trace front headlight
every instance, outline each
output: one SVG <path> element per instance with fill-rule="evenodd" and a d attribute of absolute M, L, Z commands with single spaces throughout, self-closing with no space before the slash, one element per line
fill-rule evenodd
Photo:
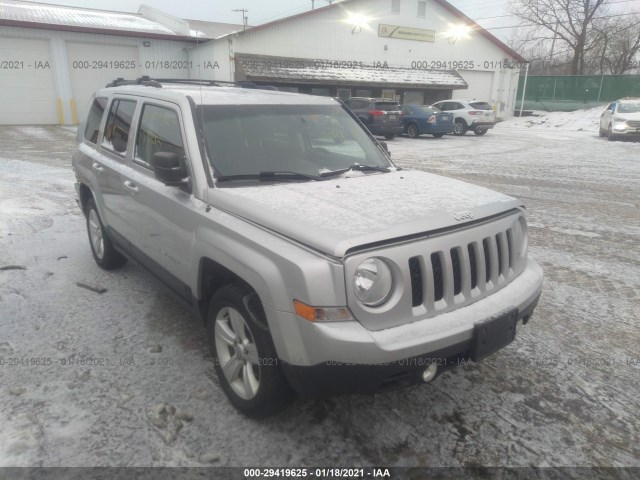
<path fill-rule="evenodd" d="M 354 273 L 353 284 L 354 292 L 357 299 L 366 306 L 371 307 L 380 306 L 388 300 L 393 290 L 393 276 L 391 270 L 384 260 L 377 258 L 369 258 L 361 263 L 356 269 Z"/>

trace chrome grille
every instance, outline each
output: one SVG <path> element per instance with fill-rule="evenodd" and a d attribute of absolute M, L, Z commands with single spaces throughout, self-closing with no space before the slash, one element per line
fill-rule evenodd
<path fill-rule="evenodd" d="M 513 230 L 509 228 L 493 235 L 443 251 L 436 251 L 422 257 L 414 256 L 409 259 L 409 265 L 412 294 L 412 305 L 416 307 L 424 305 L 428 310 L 438 310 L 446 307 L 438 304 L 443 301 L 448 305 L 456 304 L 459 297 L 464 301 L 475 297 L 484 297 L 486 293 L 509 281 L 514 276 L 517 254 L 514 250 Z M 422 260 L 424 258 L 428 259 L 426 263 Z"/>

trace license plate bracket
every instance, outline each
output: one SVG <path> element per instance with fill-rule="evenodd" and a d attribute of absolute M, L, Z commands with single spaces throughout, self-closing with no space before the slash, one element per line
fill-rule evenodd
<path fill-rule="evenodd" d="M 478 361 L 492 354 L 511 343 L 514 339 L 516 333 L 517 309 L 514 309 L 498 316 L 475 324 L 471 352 L 471 360 Z"/>

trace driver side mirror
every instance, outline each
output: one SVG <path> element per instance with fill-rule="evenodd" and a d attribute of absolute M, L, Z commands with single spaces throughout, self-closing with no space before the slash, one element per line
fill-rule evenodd
<path fill-rule="evenodd" d="M 182 184 L 182 180 L 187 177 L 181 164 L 179 154 L 172 152 L 156 152 L 151 159 L 151 165 L 154 172 L 155 178 L 161 181 L 168 186 L 177 186 Z"/>

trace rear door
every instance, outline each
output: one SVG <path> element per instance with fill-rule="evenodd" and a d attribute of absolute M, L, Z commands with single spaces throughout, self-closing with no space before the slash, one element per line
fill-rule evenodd
<path fill-rule="evenodd" d="M 136 101 L 131 99 L 114 97 L 109 104 L 107 116 L 102 133 L 98 135 L 93 131 L 85 133 L 90 136 L 91 141 L 99 142 L 100 146 L 91 155 L 90 168 L 92 169 L 102 206 L 101 216 L 103 221 L 107 226 L 114 240 L 119 243 L 117 234 L 123 231 L 121 211 L 127 206 L 123 200 L 122 179 L 127 167 L 126 157 L 130 148 L 129 141 L 132 121 L 136 108 Z"/>

